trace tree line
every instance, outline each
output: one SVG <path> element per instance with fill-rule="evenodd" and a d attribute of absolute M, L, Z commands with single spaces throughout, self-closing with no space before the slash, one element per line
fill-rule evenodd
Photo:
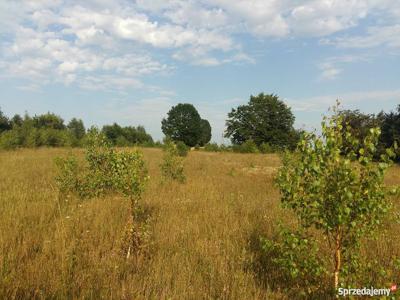
<path fill-rule="evenodd" d="M 49 147 L 62 147 L 66 146 L 75 147 L 82 147 L 87 141 L 87 135 L 93 128 L 87 129 L 81 119 L 73 118 L 66 125 L 61 117 L 53 113 L 49 113 L 38 115 L 31 117 L 28 113 L 22 117 L 17 114 L 8 119 L 0 109 L 0 148 L 7 149 L 14 149 L 20 147 L 31 147 L 31 148 L 44 146 Z M 123 127 L 115 123 L 103 126 L 102 131 L 113 146 L 125 146 L 138 145 L 153 146 L 154 142 L 151 136 L 145 130 L 143 126 L 131 126 Z"/>
<path fill-rule="evenodd" d="M 207 151 L 259 152 L 266 153 L 281 151 L 286 149 L 294 150 L 303 132 L 294 128 L 295 117 L 290 108 L 277 95 L 261 93 L 255 96 L 250 96 L 248 103 L 234 108 L 228 113 L 224 137 L 230 139 L 231 145 L 220 145 L 210 142 L 212 135 L 212 129 L 208 120 L 202 118 L 195 107 L 188 103 L 180 103 L 172 107 L 165 118 L 161 122 L 161 128 L 166 137 L 174 141 L 183 143 L 189 147 L 200 147 Z M 51 113 L 31 117 L 27 114 L 23 117 L 16 115 L 10 119 L 0 111 L 0 148 L 51 146 L 73 146 L 78 147 L 84 144 L 87 131 L 82 120 L 74 118 L 66 125 L 61 117 Z M 381 132 L 378 144 L 377 156 L 381 154 L 384 149 L 392 146 L 396 141 L 400 144 L 400 104 L 395 110 L 387 113 L 382 111 L 378 114 L 365 114 L 357 110 L 339 110 L 343 120 L 343 135 L 348 129 L 362 142 L 372 128 L 379 127 Z M 152 136 L 147 133 L 143 126 L 131 126 L 123 127 L 115 123 L 111 125 L 103 126 L 102 131 L 112 144 L 118 146 L 129 146 L 133 145 L 156 146 L 162 143 L 154 142 Z M 343 151 L 344 153 L 354 150 L 352 145 L 345 145 Z"/>

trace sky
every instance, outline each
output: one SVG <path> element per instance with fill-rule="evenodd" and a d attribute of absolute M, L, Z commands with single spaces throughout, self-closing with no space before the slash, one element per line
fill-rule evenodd
<path fill-rule="evenodd" d="M 82 118 L 87 126 L 94 125 L 100 126 L 116 122 L 122 125 L 143 125 L 155 139 L 162 139 L 161 120 L 172 106 L 178 103 L 193 103 L 203 118 L 208 119 L 213 127 L 213 142 L 227 142 L 222 137 L 226 118 L 231 109 L 247 102 L 250 96 L 261 92 L 276 94 L 290 106 L 296 118 L 295 128 L 318 128 L 323 114 L 339 99 L 344 109 L 358 109 L 366 113 L 394 110 L 400 102 L 400 0 L 141 0 L 68 0 L 0 0 L 0 108 L 6 115 L 23 114 L 27 111 L 30 115 L 53 112 L 61 116 L 68 122 L 72 117 Z"/>

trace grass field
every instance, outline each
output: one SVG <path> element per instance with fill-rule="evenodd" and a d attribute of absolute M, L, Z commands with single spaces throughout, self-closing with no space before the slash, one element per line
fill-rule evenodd
<path fill-rule="evenodd" d="M 128 202 L 119 196 L 81 201 L 73 198 L 59 198 L 54 178 L 55 174 L 54 157 L 66 155 L 71 149 L 40 149 L 9 152 L 0 152 L 0 299 L 52 298 L 59 299 L 223 299 L 285 299 L 285 294 L 277 288 L 271 288 L 274 284 L 264 280 L 259 268 L 255 268 L 257 255 L 253 245 L 260 235 L 271 237 L 280 219 L 290 223 L 293 218 L 279 207 L 279 194 L 272 180 L 280 163 L 279 157 L 274 155 L 191 152 L 185 162 L 186 183 L 161 183 L 159 167 L 162 155 L 159 149 L 143 149 L 151 178 L 143 199 L 152 237 L 149 257 L 127 262 L 120 254 L 120 241 L 128 216 Z M 398 224 L 390 223 L 377 241 L 369 241 L 364 254 L 380 258 L 383 264 L 391 264 L 391 256 L 400 256 L 400 243 L 397 237 L 400 228 Z M 387 184 L 400 184 L 400 167 L 393 167 L 387 176 Z M 392 278 L 400 283 L 400 277 Z M 82 154 L 78 149 L 71 151 Z"/>

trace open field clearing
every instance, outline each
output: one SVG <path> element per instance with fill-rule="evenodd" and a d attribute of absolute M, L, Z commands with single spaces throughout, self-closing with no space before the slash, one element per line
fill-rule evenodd
<path fill-rule="evenodd" d="M 0 152 L 0 299 L 50 298 L 61 299 L 237 299 L 287 299 L 280 283 L 270 281 L 268 275 L 275 271 L 259 265 L 257 242 L 260 236 L 273 237 L 279 220 L 289 224 L 294 223 L 294 218 L 280 207 L 279 195 L 273 181 L 281 160 L 275 155 L 191 152 L 185 160 L 186 183 L 161 182 L 159 167 L 163 153 L 157 149 L 143 149 L 150 177 L 143 199 L 143 218 L 147 220 L 151 237 L 148 254 L 129 261 L 121 253 L 121 240 L 128 216 L 128 202 L 122 197 L 115 196 L 88 200 L 79 200 L 72 197 L 59 198 L 55 180 L 54 158 L 73 152 L 83 156 L 82 150 L 54 149 L 39 149 Z M 400 257 L 399 225 L 392 220 L 376 241 L 368 241 L 368 247 L 364 247 L 363 255 L 379 259 L 384 266 L 391 266 L 393 256 Z M 391 168 L 386 179 L 388 184 L 400 184 L 400 167 Z M 400 274 L 393 274 L 393 282 L 400 283 Z M 400 199 L 395 198 L 395 210 Z"/>

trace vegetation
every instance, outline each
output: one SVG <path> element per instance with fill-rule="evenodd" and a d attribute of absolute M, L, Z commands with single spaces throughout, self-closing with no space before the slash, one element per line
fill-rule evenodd
<path fill-rule="evenodd" d="M 137 221 L 138 213 L 141 209 L 139 201 L 143 192 L 145 184 L 148 178 L 146 169 L 142 155 L 138 150 L 131 152 L 118 152 L 113 149 L 103 134 L 99 134 L 96 130 L 92 130 L 88 137 L 88 147 L 86 151 L 86 165 L 80 166 L 75 156 L 71 156 L 65 159 L 59 158 L 57 162 L 59 173 L 56 178 L 59 189 L 63 196 L 73 193 L 77 195 L 81 198 L 90 198 L 103 196 L 108 194 L 119 193 L 129 199 L 130 204 L 129 208 L 130 216 L 127 227 L 127 235 L 125 239 L 126 256 L 128 259 L 133 251 L 136 255 L 142 250 L 143 236 L 148 236 L 142 232 Z"/>
<path fill-rule="evenodd" d="M 5 116 L 0 109 L 0 149 L 13 149 L 21 147 L 28 147 L 32 148 L 45 146 L 48 147 L 61 147 L 65 146 L 72 147 L 81 147 L 85 145 L 87 132 L 82 120 L 74 118 L 65 126 L 64 120 L 60 117 L 52 113 L 48 113 L 32 117 L 27 114 L 23 118 L 18 114 L 10 119 Z M 108 140 L 113 146 L 131 146 L 135 145 L 150 146 L 155 145 L 151 136 L 145 130 L 143 126 L 132 127 L 134 126 L 122 127 L 115 123 L 112 125 L 105 125 L 102 130 Z"/>
<path fill-rule="evenodd" d="M 83 139 L 85 137 L 86 131 L 83 121 L 79 119 L 74 118 L 68 123 L 67 128 L 70 134 L 71 142 L 71 146 L 76 147 L 80 146 Z"/>
<path fill-rule="evenodd" d="M 279 148 L 294 148 L 297 142 L 298 136 L 293 127 L 295 118 L 288 106 L 275 95 L 272 94 L 268 95 L 262 93 L 256 96 L 250 96 L 250 100 L 248 104 L 239 106 L 228 114 L 228 119 L 226 122 L 226 128 L 225 137 L 230 138 L 233 144 L 240 145 L 251 139 L 258 146 L 264 143 L 268 143 L 272 146 Z"/>
<path fill-rule="evenodd" d="M 209 122 L 206 120 L 202 120 L 196 108 L 191 104 L 180 104 L 173 106 L 169 112 L 167 118 L 162 119 L 162 130 L 165 135 L 175 141 L 180 141 L 191 147 L 198 145 L 202 146 L 209 142 L 211 138 L 211 128 Z"/>
<path fill-rule="evenodd" d="M 234 152 L 241 153 L 258 153 L 259 151 L 257 146 L 255 142 L 251 139 L 247 140 L 239 145 L 234 144 L 232 147 L 232 151 Z"/>
<path fill-rule="evenodd" d="M 102 132 L 107 138 L 111 143 L 112 145 L 117 146 L 122 146 L 143 145 L 152 145 L 153 141 L 152 137 L 146 132 L 144 126 L 132 127 L 134 126 L 122 127 L 115 123 L 112 125 L 106 125 L 102 127 Z"/>
<path fill-rule="evenodd" d="M 299 295 L 290 295 L 284 290 L 301 281 L 290 276 L 283 278 L 281 269 L 269 261 L 276 256 L 267 257 L 260 247 L 259 236 L 278 242 L 281 236 L 277 222 L 282 219 L 291 233 L 296 232 L 296 218 L 288 211 L 280 207 L 280 194 L 274 183 L 274 177 L 281 163 L 277 155 L 192 152 L 185 160 L 185 174 L 188 179 L 185 185 L 172 180 L 165 184 L 159 184 L 163 154 L 159 149 L 147 148 L 142 149 L 150 178 L 142 195 L 140 219 L 145 220 L 151 235 L 150 258 L 133 263 L 121 254 L 121 236 L 125 230 L 130 215 L 126 198 L 113 193 L 84 200 L 72 195 L 58 198 L 54 177 L 58 172 L 53 163 L 55 157 L 75 156 L 80 165 L 86 161 L 84 152 L 80 149 L 26 149 L 0 152 L 0 284 L 0 299 L 52 298 L 143 299 L 165 298 L 180 299 L 189 297 L 195 299 L 209 298 L 242 299 L 299 299 Z M 373 263 L 363 274 L 373 286 L 388 287 L 393 283 L 400 282 L 400 272 L 395 271 L 396 257 L 400 257 L 400 244 L 397 238 L 400 226 L 395 220 L 388 219 L 383 222 L 384 231 L 375 239 L 362 240 L 361 256 L 364 260 Z M 389 185 L 400 184 L 400 166 L 393 166 L 387 173 L 385 183 Z M 398 212 L 400 199 L 398 195 L 393 200 L 392 212 Z M 310 248 L 295 253 L 300 260 L 307 257 Z M 326 247 L 321 247 L 318 252 L 322 257 L 330 257 Z M 325 245 L 326 241 L 318 233 L 316 237 L 319 245 Z M 386 270 L 389 280 L 382 280 L 381 269 Z M 333 280 L 329 278 L 320 285 L 329 285 Z M 375 259 L 380 267 L 374 268 Z M 299 244 L 300 249 L 307 247 Z M 300 240 L 294 245 L 304 242 Z"/>
<path fill-rule="evenodd" d="M 164 152 L 163 161 L 160 166 L 162 175 L 164 180 L 175 180 L 183 184 L 187 180 L 184 173 L 183 156 L 186 156 L 187 150 L 183 150 L 186 145 L 182 143 L 179 148 L 172 140 L 167 140 L 164 145 Z"/>
<path fill-rule="evenodd" d="M 178 155 L 182 157 L 186 157 L 187 156 L 190 149 L 186 144 L 180 141 L 179 141 L 175 144 L 176 146 L 176 148 Z M 168 147 L 168 145 L 165 145 L 165 147 Z M 172 142 L 171 140 L 170 142 Z"/>
<path fill-rule="evenodd" d="M 333 117 L 324 121 L 321 137 L 303 132 L 297 149 L 281 157 L 274 153 L 293 148 L 290 144 L 298 137 L 277 144 L 272 140 L 255 139 L 256 135 L 243 136 L 241 141 L 230 146 L 219 145 L 197 140 L 195 149 L 204 151 L 189 151 L 188 144 L 180 140 L 165 139 L 163 153 L 158 149 L 118 148 L 114 146 L 152 143 L 142 127 L 122 127 L 117 124 L 86 130 L 82 121 L 73 118 L 66 126 L 61 118 L 51 113 L 33 117 L 16 115 L 10 119 L 0 112 L 0 148 L 49 146 L 85 146 L 85 149 L 21 149 L 17 151 L 0 151 L 0 299 L 182 299 L 327 299 L 333 297 L 334 288 L 366 286 L 389 287 L 400 280 L 400 245 L 396 237 L 400 229 L 399 206 L 400 195 L 395 188 L 400 182 L 400 166 L 390 164 L 395 153 L 386 147 L 396 147 L 399 111 L 376 116 L 364 115 L 357 111 L 335 111 Z M 253 104 L 265 102 L 284 108 L 278 99 L 264 95 Z M 236 111 L 247 113 L 252 109 L 239 107 Z M 364 131 L 359 124 L 375 124 Z M 210 128 L 200 119 L 200 128 Z M 256 116 L 266 116 L 267 111 Z"/>
<path fill-rule="evenodd" d="M 377 164 L 373 161 L 377 148 L 380 132 L 380 128 L 370 128 L 362 142 L 354 135 L 351 127 L 346 122 L 343 129 L 343 116 L 335 111 L 336 114 L 322 123 L 322 137 L 318 137 L 314 134 L 305 134 L 302 138 L 296 151 L 292 154 L 288 154 L 284 160 L 277 179 L 282 196 L 282 203 L 284 207 L 292 209 L 297 217 L 302 230 L 307 230 L 311 228 L 321 231 L 330 244 L 328 248 L 332 255 L 325 257 L 318 255 L 318 260 L 309 261 L 303 260 L 304 266 L 297 271 L 296 259 L 292 259 L 289 268 L 295 275 L 302 276 L 301 272 L 323 274 L 329 269 L 329 262 L 322 263 L 324 259 L 334 258 L 332 271 L 332 292 L 340 286 L 365 286 L 366 282 L 352 281 L 360 273 L 365 272 L 359 265 L 358 254 L 362 239 L 373 234 L 382 222 L 387 218 L 391 205 L 388 198 L 388 193 L 384 183 L 384 174 L 391 164 L 390 157 L 394 157 L 394 153 L 391 148 L 386 150 L 387 154 L 381 156 L 381 162 Z M 282 250 L 282 255 L 287 255 L 294 251 L 302 251 L 302 246 L 308 246 L 300 243 L 295 247 Z M 316 238 L 307 231 L 308 238 L 298 234 L 298 241 L 311 241 L 315 243 Z M 305 281 L 304 289 L 312 290 L 311 282 Z M 345 154 L 341 149 L 350 144 Z M 284 258 L 283 268 L 288 262 L 288 258 Z M 316 256 L 317 251 L 308 257 Z M 286 234 L 286 238 L 295 238 Z M 319 292 L 321 287 L 317 285 Z"/>
<path fill-rule="evenodd" d="M 376 115 L 372 114 L 366 114 L 362 113 L 358 110 L 343 110 L 339 112 L 342 118 L 342 135 L 344 135 L 347 127 L 348 127 L 354 137 L 360 140 L 362 144 L 370 129 L 380 127 L 381 133 L 377 147 L 377 151 L 374 159 L 378 160 L 380 156 L 385 153 L 385 149 L 392 147 L 396 141 L 399 145 L 400 139 L 400 106 L 397 107 L 397 112 L 384 113 L 383 111 Z M 352 146 L 348 144 L 343 144 L 343 152 L 353 151 L 357 152 L 357 149 L 352 149 Z M 397 154 L 396 160 L 400 162 L 400 151 Z"/>
<path fill-rule="evenodd" d="M 378 117 L 382 120 L 381 129 L 382 133 L 380 137 L 380 149 L 389 147 L 393 146 L 396 141 L 400 146 L 400 105 L 398 105 L 396 112 L 391 112 L 387 113 L 381 112 Z M 397 154 L 396 160 L 400 163 L 400 152 L 398 149 Z"/>
<path fill-rule="evenodd" d="M 11 129 L 11 125 L 9 119 L 8 121 L 7 115 L 6 117 L 0 109 L 0 134 L 5 131 Z"/>
<path fill-rule="evenodd" d="M 200 124 L 201 130 L 201 135 L 198 144 L 199 146 L 203 146 L 207 144 L 211 140 L 212 134 L 212 129 L 210 123 L 209 124 L 208 120 L 202 119 Z"/>

